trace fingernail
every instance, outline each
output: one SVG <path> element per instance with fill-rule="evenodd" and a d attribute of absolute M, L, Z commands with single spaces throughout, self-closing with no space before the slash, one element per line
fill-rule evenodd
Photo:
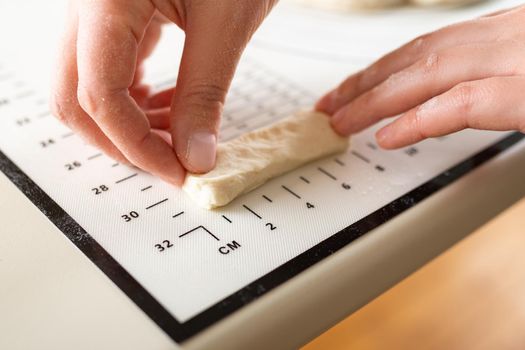
<path fill-rule="evenodd" d="M 316 106 L 317 109 L 327 113 L 332 114 L 335 107 L 337 96 L 337 94 L 335 90 L 331 92 L 322 97 L 319 101 Z"/>
<path fill-rule="evenodd" d="M 342 108 L 344 109 L 341 109 L 334 114 L 331 121 L 332 125 L 337 126 L 344 118 L 345 117 L 347 108 Z"/>
<path fill-rule="evenodd" d="M 206 132 L 199 132 L 192 134 L 188 142 L 187 155 L 187 160 L 191 171 L 200 172 L 206 172 L 211 170 L 215 166 L 216 152 L 216 137 L 214 134 Z"/>

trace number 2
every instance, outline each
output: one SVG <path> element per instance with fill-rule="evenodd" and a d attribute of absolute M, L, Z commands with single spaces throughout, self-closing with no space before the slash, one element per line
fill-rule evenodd
<path fill-rule="evenodd" d="M 271 223 L 266 223 L 265 226 L 270 227 L 268 228 L 272 231 L 276 229 L 277 227 L 275 226 Z"/>

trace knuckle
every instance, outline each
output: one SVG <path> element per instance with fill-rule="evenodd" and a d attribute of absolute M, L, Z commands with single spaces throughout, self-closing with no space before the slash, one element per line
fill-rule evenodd
<path fill-rule="evenodd" d="M 99 109 L 105 105 L 109 103 L 117 96 L 124 93 L 127 94 L 130 92 L 126 89 L 126 90 L 119 89 L 113 90 L 109 90 L 103 86 L 89 87 L 79 84 L 77 90 L 77 99 L 80 106 L 86 113 L 93 117 L 97 116 Z"/>
<path fill-rule="evenodd" d="M 67 107 L 66 106 L 70 103 L 67 98 L 63 98 L 62 96 L 58 95 L 55 94 L 50 97 L 49 103 L 49 107 L 52 114 L 61 122 L 67 125 L 68 123 L 68 117 L 69 113 L 66 112 Z"/>
<path fill-rule="evenodd" d="M 455 101 L 460 113 L 466 115 L 470 114 L 474 106 L 475 95 L 477 94 L 477 88 L 470 83 L 462 83 L 454 88 L 454 95 Z"/>
<path fill-rule="evenodd" d="M 419 61 L 419 65 L 425 75 L 434 75 L 439 73 L 441 67 L 441 63 L 443 60 L 443 55 L 439 53 L 432 52 L 424 56 L 422 60 Z"/>
<path fill-rule="evenodd" d="M 430 137 L 426 130 L 427 130 L 426 126 L 424 124 L 424 118 L 421 117 L 421 113 L 417 112 L 413 115 L 412 122 L 412 130 L 415 134 L 419 136 L 420 139 L 425 139 Z"/>
<path fill-rule="evenodd" d="M 77 97 L 79 104 L 84 111 L 91 115 L 96 112 L 96 105 L 95 101 L 100 98 L 99 94 L 96 90 L 88 88 L 84 86 L 79 85 L 77 91 Z"/>
<path fill-rule="evenodd" d="M 409 50 L 413 52 L 414 53 L 423 52 L 427 50 L 431 45 L 432 40 L 434 36 L 434 34 L 432 33 L 428 33 L 417 37 L 409 43 Z"/>
<path fill-rule="evenodd" d="M 182 97 L 188 107 L 196 111 L 204 112 L 204 114 L 208 114 L 211 112 L 222 112 L 222 110 L 227 92 L 227 89 L 221 85 L 212 83 L 205 82 L 203 83 L 199 83 L 193 84 L 187 88 Z"/>

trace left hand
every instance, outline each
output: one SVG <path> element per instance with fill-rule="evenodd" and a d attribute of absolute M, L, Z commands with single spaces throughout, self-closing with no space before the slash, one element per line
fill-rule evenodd
<path fill-rule="evenodd" d="M 525 6 L 450 26 L 418 38 L 385 56 L 367 68 L 351 76 L 338 87 L 326 95 L 317 103 L 316 108 L 332 116 L 331 124 L 339 134 L 346 135 L 358 132 L 385 118 L 402 115 L 378 131 L 376 137 L 379 145 L 388 149 L 403 147 L 431 137 L 438 137 L 467 128 L 495 130 L 525 130 Z"/>

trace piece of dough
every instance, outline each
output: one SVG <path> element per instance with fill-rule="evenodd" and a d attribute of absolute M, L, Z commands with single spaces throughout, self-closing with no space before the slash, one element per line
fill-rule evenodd
<path fill-rule="evenodd" d="M 445 5 L 466 5 L 482 1 L 480 0 L 410 0 L 410 2 L 416 5 L 424 6 Z"/>
<path fill-rule="evenodd" d="M 288 0 L 292 2 L 325 9 L 343 11 L 347 11 L 357 9 L 364 9 L 383 8 L 395 6 L 411 4 L 423 6 L 434 5 L 464 5 L 480 1 L 482 0 Z"/>
<path fill-rule="evenodd" d="M 210 209 L 226 205 L 241 194 L 251 191 L 272 178 L 287 172 L 313 160 L 332 154 L 343 151 L 348 147 L 349 139 L 337 135 L 330 126 L 329 117 L 321 113 L 310 111 L 301 111 L 292 116 L 286 118 L 266 127 L 244 134 L 237 138 L 218 145 L 216 166 L 214 170 L 206 174 L 187 174 L 183 189 L 196 203 L 205 208 Z"/>
<path fill-rule="evenodd" d="M 400 5 L 405 4 L 407 0 L 290 0 L 296 3 L 319 8 L 331 10 L 342 11 L 347 11 L 355 9 L 364 9 L 381 8 Z"/>

